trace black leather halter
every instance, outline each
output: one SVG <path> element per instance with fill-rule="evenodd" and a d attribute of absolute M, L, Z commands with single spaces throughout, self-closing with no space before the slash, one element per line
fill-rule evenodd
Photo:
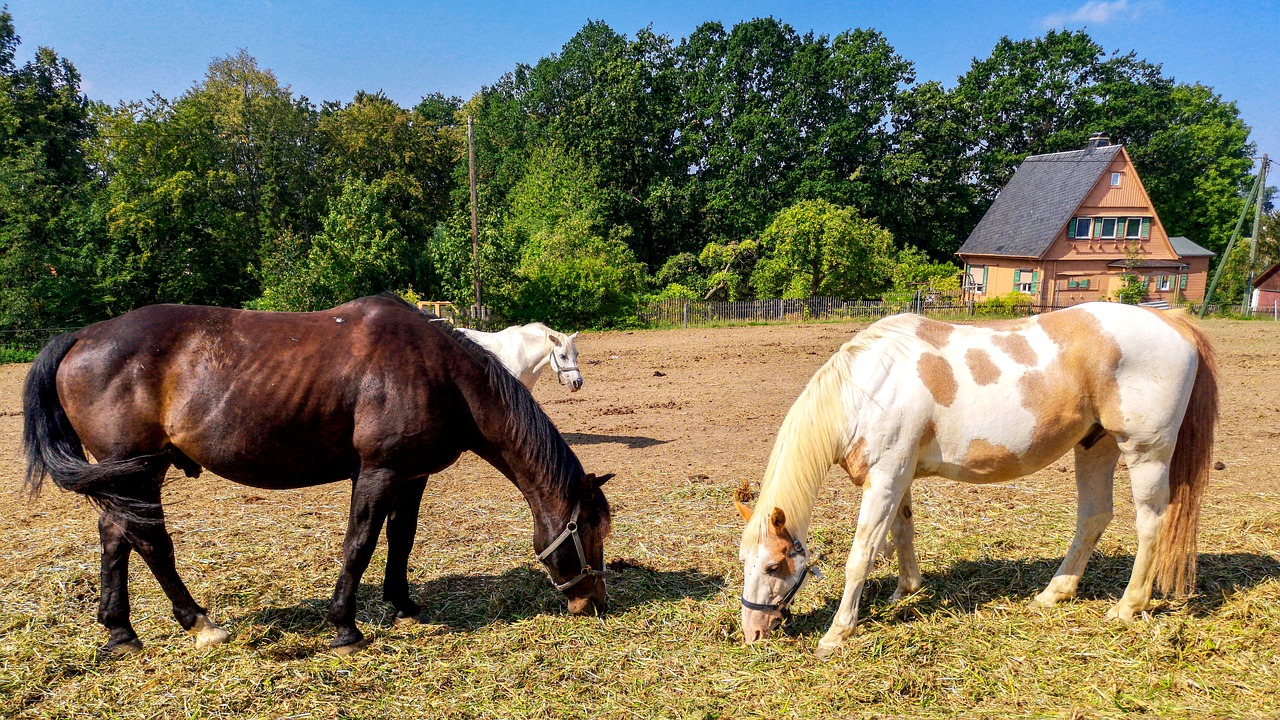
<path fill-rule="evenodd" d="M 563 375 L 568 372 L 575 371 L 581 372 L 577 366 L 567 367 L 561 366 L 557 360 L 554 348 L 549 355 L 550 364 L 556 375 L 557 379 L 560 384 L 564 385 L 565 381 Z"/>
<path fill-rule="evenodd" d="M 809 575 L 821 576 L 820 571 L 807 562 L 804 569 L 795 583 L 783 596 L 779 602 L 774 604 L 758 603 L 747 600 L 744 595 L 740 599 L 742 606 L 748 609 L 763 612 L 779 612 L 784 618 L 789 616 L 789 606 Z M 807 550 L 799 540 L 793 540 L 793 552 L 789 554 L 791 558 L 807 555 Z"/>
<path fill-rule="evenodd" d="M 563 583 L 556 583 L 552 578 L 552 583 L 555 588 L 563 592 L 587 577 L 594 576 L 603 576 L 607 574 L 607 570 L 603 569 L 597 570 L 591 566 L 585 557 L 585 553 L 578 530 L 577 520 L 580 512 L 580 505 L 575 505 L 571 516 L 563 531 L 541 552 L 536 554 L 537 559 L 543 563 L 550 571 L 551 567 L 547 559 L 567 538 L 572 538 L 579 558 L 581 570 L 575 577 Z"/>

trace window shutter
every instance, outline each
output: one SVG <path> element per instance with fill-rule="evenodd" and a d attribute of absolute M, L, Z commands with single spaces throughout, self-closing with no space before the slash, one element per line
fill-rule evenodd
<path fill-rule="evenodd" d="M 984 294 L 987 290 L 987 273 L 990 266 L 984 266 L 983 271 L 983 286 Z"/>
<path fill-rule="evenodd" d="M 1085 288 L 1089 288 L 1090 286 L 1090 282 L 1091 282 L 1089 278 L 1086 278 L 1081 281 L 1080 287 Z"/>
<path fill-rule="evenodd" d="M 1187 286 L 1187 281 L 1188 275 L 1184 274 L 1180 277 L 1179 290 L 1185 290 Z"/>
<path fill-rule="evenodd" d="M 1142 222 L 1141 237 L 1143 239 L 1148 239 L 1150 230 L 1150 218 L 1143 218 Z"/>
<path fill-rule="evenodd" d="M 1102 232 L 1102 223 L 1100 218 L 1095 220 L 1093 224 L 1093 238 L 1101 238 Z"/>
<path fill-rule="evenodd" d="M 1033 270 L 1032 277 L 1032 295 L 1038 294 L 1039 286 L 1038 288 L 1039 278 L 1039 274 L 1038 270 Z"/>
<path fill-rule="evenodd" d="M 1014 280 L 1015 290 L 1017 289 L 1016 286 L 1020 284 L 1021 270 L 1015 269 Z"/>

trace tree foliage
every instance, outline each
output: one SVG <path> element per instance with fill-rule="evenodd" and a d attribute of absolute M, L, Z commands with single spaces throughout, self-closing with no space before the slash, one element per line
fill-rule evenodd
<path fill-rule="evenodd" d="M 645 27 L 629 37 L 598 21 L 588 22 L 554 54 L 514 69 L 466 101 L 428 92 L 410 109 L 377 92 L 318 104 L 298 95 L 245 51 L 214 60 L 190 89 L 175 98 L 153 97 L 108 108 L 85 98 L 73 63 L 42 47 L 26 64 L 16 61 L 20 41 L 10 14 L 0 14 L 0 325 L 82 323 L 159 301 L 306 310 L 391 288 L 470 306 L 478 278 L 485 304 L 512 320 L 544 320 L 578 328 L 629 323 L 638 299 L 647 296 L 723 299 L 831 294 L 862 298 L 955 282 L 953 254 L 1026 155 L 1079 148 L 1096 131 L 1127 147 L 1167 229 L 1221 253 L 1242 204 L 1254 150 L 1236 106 L 1202 85 L 1178 82 L 1135 54 L 1107 53 L 1085 32 L 1053 31 L 1029 40 L 1002 39 L 953 83 L 916 82 L 914 66 L 873 29 L 852 29 L 832 36 L 801 32 L 772 17 L 727 26 L 708 22 L 677 41 Z M 472 258 L 466 119 L 473 118 L 478 182 L 478 262 Z"/>

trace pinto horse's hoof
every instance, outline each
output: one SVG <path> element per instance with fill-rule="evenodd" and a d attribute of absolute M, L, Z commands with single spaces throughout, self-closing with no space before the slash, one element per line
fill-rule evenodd
<path fill-rule="evenodd" d="M 815 655 L 817 659 L 824 661 L 832 659 L 836 653 L 840 650 L 840 646 L 820 645 L 815 649 Z"/>

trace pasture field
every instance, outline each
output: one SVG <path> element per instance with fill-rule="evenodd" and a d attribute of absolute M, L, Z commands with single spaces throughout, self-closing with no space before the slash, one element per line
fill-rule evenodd
<path fill-rule="evenodd" d="M 838 603 L 860 491 L 833 469 L 819 499 L 809 545 L 823 553 L 824 580 L 811 579 L 797 600 L 791 632 L 749 648 L 742 646 L 738 616 L 740 520 L 730 501 L 741 480 L 758 481 L 781 418 L 810 376 L 859 326 L 825 324 L 583 334 L 578 340 L 586 386 L 572 395 L 546 376 L 535 392 L 590 472 L 617 472 L 605 489 L 614 509 L 614 535 L 609 544 L 611 613 L 605 618 L 572 618 L 531 553 L 531 513 L 510 482 L 472 456 L 430 482 L 409 573 L 426 624 L 394 625 L 381 598 L 382 546 L 361 586 L 359 622 L 373 644 L 350 658 L 326 652 L 332 632 L 323 620 L 338 568 L 350 488 L 344 483 L 301 491 L 255 491 L 206 474 L 195 481 L 174 475 L 165 495 L 180 568 L 193 594 L 232 635 L 231 643 L 201 652 L 177 625 L 155 581 L 135 555 L 131 571 L 134 625 L 147 648 L 135 657 L 100 660 L 94 651 L 107 637 L 95 620 L 98 586 L 96 514 L 86 501 L 50 486 L 34 503 L 20 495 L 20 388 L 26 365 L 0 368 L 0 717 L 527 718 L 614 717 L 1263 717 L 1280 715 L 1280 490 L 1273 473 L 1280 450 L 1280 323 L 1205 322 L 1219 352 L 1223 400 L 1216 461 L 1201 520 L 1199 594 L 1188 601 L 1164 602 L 1133 627 L 1102 621 L 1125 585 L 1136 545 L 1127 477 L 1122 468 L 1116 482 L 1116 516 L 1082 578 L 1079 599 L 1045 611 L 1026 605 L 1050 578 L 1073 536 L 1075 504 L 1070 455 L 1031 477 L 1002 485 L 977 487 L 930 479 L 917 481 L 913 496 L 925 589 L 900 603 L 889 605 L 897 571 L 882 560 L 868 584 L 859 632 L 833 660 L 819 663 L 812 654 Z"/>

